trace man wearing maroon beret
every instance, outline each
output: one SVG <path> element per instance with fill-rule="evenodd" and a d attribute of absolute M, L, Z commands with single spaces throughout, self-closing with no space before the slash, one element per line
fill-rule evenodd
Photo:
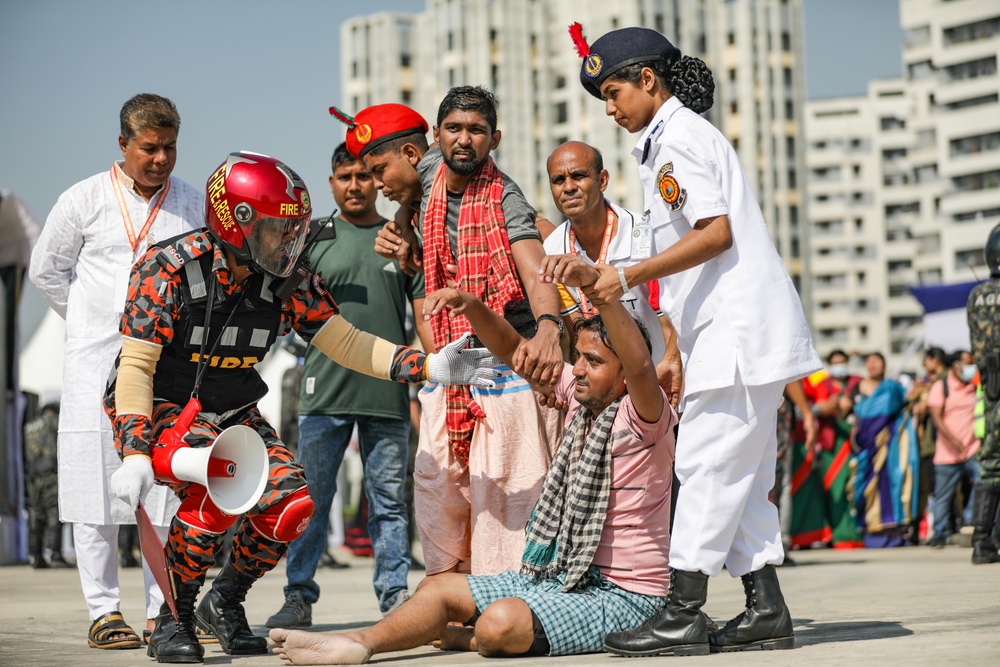
<path fill-rule="evenodd" d="M 559 300 L 555 286 L 538 281 L 538 266 L 544 252 L 533 212 L 517 185 L 495 167 L 489 153 L 499 145 L 495 97 L 483 88 L 465 86 L 451 89 L 440 105 L 434 135 L 441 147 L 427 148 L 425 119 L 408 107 L 392 103 L 367 108 L 348 121 L 347 149 L 363 158 L 384 195 L 404 207 L 397 229 L 406 231 L 410 211 L 418 209 L 423 248 L 407 266 L 425 271 L 428 294 L 454 280 L 461 289 L 474 293 L 528 339 L 515 356 L 515 368 L 500 367 L 504 374 L 493 392 L 457 391 L 429 384 L 419 393 L 422 410 L 420 436 L 414 474 L 416 517 L 428 575 L 451 571 L 491 574 L 519 567 L 524 546 L 524 529 L 548 469 L 559 429 L 558 412 L 537 406 L 527 380 L 551 385 L 561 367 Z M 427 315 L 438 348 L 472 329 L 465 317 L 444 312 Z M 381 235 L 382 252 L 396 256 L 388 241 L 394 234 Z M 420 239 L 407 229 L 410 246 L 419 249 Z"/>

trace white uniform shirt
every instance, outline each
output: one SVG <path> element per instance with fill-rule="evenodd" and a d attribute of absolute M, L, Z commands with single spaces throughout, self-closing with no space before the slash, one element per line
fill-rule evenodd
<path fill-rule="evenodd" d="M 658 308 L 658 285 L 654 281 L 653 286 L 656 293 L 652 295 L 648 285 L 636 285 L 624 294 L 621 300 L 632 315 L 640 320 L 645 325 L 650 338 L 654 363 L 658 363 L 665 355 L 665 346 Z M 606 261 L 607 265 L 626 267 L 638 263 L 631 258 L 631 241 L 633 228 L 639 221 L 639 216 L 629 210 L 619 207 L 609 200 L 605 199 L 617 216 L 618 220 L 616 234 L 610 239 Z M 569 235 L 570 225 L 568 219 L 555 229 L 542 244 L 547 255 L 569 254 L 571 252 Z M 576 307 L 562 308 L 561 312 L 564 316 L 580 310 L 581 299 L 578 288 L 562 286 L 576 303 Z M 596 259 L 589 258 L 577 239 L 575 246 L 576 251 L 580 258 L 592 265 L 596 263 Z"/>
<path fill-rule="evenodd" d="M 632 151 L 637 160 L 645 198 L 645 208 L 653 228 L 653 252 L 662 252 L 691 231 L 698 220 L 728 214 L 733 238 L 732 247 L 706 263 L 660 280 L 660 306 L 676 329 L 684 367 L 686 394 L 732 385 L 737 368 L 745 385 L 753 386 L 801 378 L 821 368 L 799 298 L 775 248 L 751 186 L 732 146 L 709 122 L 671 97 L 662 105 Z"/>
<path fill-rule="evenodd" d="M 45 223 L 31 259 L 28 275 L 53 309 L 66 320 L 65 357 L 58 444 L 60 520 L 95 524 L 134 523 L 134 516 L 126 504 L 110 494 L 108 479 L 121 463 L 114 447 L 111 424 L 101 404 L 108 378 L 121 347 L 119 328 L 133 262 L 151 244 L 204 226 L 204 193 L 171 176 L 170 189 L 146 239 L 133 251 L 108 169 L 73 186 L 61 195 Z M 159 197 L 159 191 L 147 202 L 133 190 L 133 180 L 116 167 L 122 194 L 137 237 Z M 167 488 L 156 486 L 143 502 L 154 524 L 167 525 L 178 507 L 175 497 Z"/>

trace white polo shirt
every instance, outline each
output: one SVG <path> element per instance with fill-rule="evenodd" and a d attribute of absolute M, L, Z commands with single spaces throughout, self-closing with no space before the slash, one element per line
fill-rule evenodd
<path fill-rule="evenodd" d="M 649 335 L 652 349 L 651 355 L 654 362 L 659 362 L 665 354 L 665 343 L 660 322 L 658 285 L 655 281 L 649 284 L 634 286 L 620 299 L 632 315 L 640 320 L 645 326 Z M 633 228 L 639 221 L 639 216 L 629 210 L 619 207 L 609 200 L 604 199 L 618 217 L 617 231 L 609 242 L 606 263 L 612 266 L 630 266 L 638 262 L 631 259 L 631 241 Z M 571 252 L 569 235 L 571 223 L 567 220 L 557 227 L 543 242 L 544 250 L 547 255 L 567 254 Z M 576 287 L 561 286 L 575 300 L 575 305 L 568 307 L 562 306 L 561 315 L 568 315 L 581 309 L 581 300 L 579 291 Z M 589 258 L 577 239 L 575 249 L 580 258 L 592 265 L 596 263 L 596 259 Z"/>
<path fill-rule="evenodd" d="M 631 151 L 637 160 L 644 193 L 645 212 L 653 227 L 653 252 L 661 252 L 681 240 L 699 220 L 725 214 L 729 217 L 733 240 L 732 247 L 700 266 L 660 279 L 660 307 L 675 327 L 684 366 L 686 394 L 732 385 L 737 368 L 745 385 L 753 386 L 801 378 L 821 368 L 799 298 L 775 248 L 748 179 L 730 142 L 712 125 L 673 96 L 662 105 Z"/>

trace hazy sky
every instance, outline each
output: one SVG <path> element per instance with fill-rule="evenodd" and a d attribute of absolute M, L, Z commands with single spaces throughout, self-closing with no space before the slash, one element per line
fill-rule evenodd
<path fill-rule="evenodd" d="M 274 155 L 291 165 L 307 181 L 317 212 L 331 209 L 333 202 L 326 183 L 331 149 L 344 138 L 344 128 L 326 113 L 330 104 L 339 104 L 339 25 L 362 5 L 366 14 L 384 10 L 421 11 L 423 1 L 373 0 L 359 4 L 325 0 L 173 0 L 166 2 L 119 0 L 0 0 L 0 186 L 16 191 L 41 223 L 61 193 L 76 182 L 108 168 L 121 155 L 117 145 L 118 113 L 123 102 L 137 92 L 156 92 L 174 100 L 182 116 L 175 175 L 198 187 L 230 151 L 244 149 Z M 805 0 L 807 87 L 810 98 L 864 93 L 867 80 L 899 75 L 901 34 L 896 0 Z M 22 331 L 28 335 L 43 312 L 38 294 L 30 286 L 24 302 Z"/>

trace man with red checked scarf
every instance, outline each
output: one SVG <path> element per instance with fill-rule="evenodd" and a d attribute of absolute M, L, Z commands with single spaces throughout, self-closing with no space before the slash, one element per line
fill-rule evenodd
<path fill-rule="evenodd" d="M 483 88 L 466 86 L 451 89 L 440 104 L 433 138 L 441 145 L 427 150 L 425 121 L 413 110 L 398 104 L 376 105 L 348 118 L 347 149 L 363 158 L 383 194 L 402 205 L 407 213 L 419 203 L 423 251 L 409 266 L 423 266 L 428 292 L 445 287 L 451 280 L 502 316 L 526 339 L 514 359 L 514 368 L 499 366 L 502 376 L 495 391 L 459 390 L 428 384 L 419 394 L 422 410 L 420 436 L 414 471 L 415 514 L 428 575 L 454 571 L 490 575 L 518 566 L 524 546 L 524 529 L 551 461 L 559 429 L 558 412 L 537 405 L 526 379 L 551 385 L 563 364 L 559 341 L 562 331 L 557 289 L 539 280 L 538 267 L 544 253 L 533 211 L 517 186 L 498 169 L 489 155 L 500 143 L 495 96 Z M 472 330 L 465 316 L 444 312 L 431 317 L 431 327 L 438 349 Z"/>

